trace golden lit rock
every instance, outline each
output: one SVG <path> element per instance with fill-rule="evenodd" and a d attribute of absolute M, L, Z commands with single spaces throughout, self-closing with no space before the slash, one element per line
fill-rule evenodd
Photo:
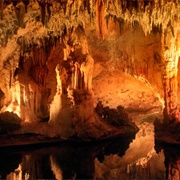
<path fill-rule="evenodd" d="M 95 1 L 69 0 L 61 1 L 45 0 L 11 1 L 1 1 L 0 6 L 0 74 L 3 78 L 0 82 L 0 102 L 1 112 L 7 111 L 14 112 L 25 122 L 49 121 L 49 124 L 58 124 L 60 127 L 61 136 L 66 137 L 74 136 L 74 135 L 83 137 L 87 136 L 95 138 L 103 137 L 111 133 L 115 128 L 103 123 L 94 110 L 94 108 L 99 101 L 111 108 L 115 108 L 120 105 L 130 109 L 164 107 L 164 119 L 168 121 L 179 121 L 178 81 L 180 76 L 178 72 L 179 48 L 179 38 L 180 30 L 179 26 L 180 14 L 180 5 L 178 1 L 146 1 L 140 0 L 136 1 L 100 0 Z M 91 126 L 93 130 L 89 132 Z M 100 125 L 102 129 L 98 130 Z M 143 83 L 142 87 L 139 83 Z M 97 70 L 98 67 L 102 68 Z"/>

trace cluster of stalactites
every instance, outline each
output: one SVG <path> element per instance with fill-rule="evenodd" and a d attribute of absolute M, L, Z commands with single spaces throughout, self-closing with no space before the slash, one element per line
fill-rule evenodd
<path fill-rule="evenodd" d="M 122 2 L 117 0 L 113 1 L 107 1 L 105 7 L 106 5 L 106 16 L 108 17 L 112 16 L 118 18 L 120 18 L 129 23 L 133 25 L 137 21 L 142 27 L 144 31 L 145 35 L 153 31 L 153 27 L 157 27 L 163 31 L 168 27 L 166 26 L 172 26 L 173 29 L 175 23 L 180 20 L 180 16 L 179 11 L 180 13 L 180 7 L 179 0 L 173 1 L 162 0 L 146 1 L 141 0 L 135 1 L 134 1 L 130 4 L 132 4 L 136 2 L 136 6 L 131 5 L 129 8 L 125 7 L 124 6 L 125 3 L 127 7 L 128 0 L 127 2 L 126 0 L 124 4 L 122 0 Z"/>
<path fill-rule="evenodd" d="M 62 37 L 67 31 L 75 29 L 80 25 L 84 27 L 86 22 L 92 21 L 94 15 L 93 4 L 93 0 L 88 1 L 78 0 L 74 1 L 70 0 L 64 1 L 49 1 L 51 0 L 44 1 L 40 0 L 18 1 L 12 1 L 10 4 L 5 1 L 0 1 L 0 46 L 6 46 L 8 39 L 12 38 L 13 35 L 16 34 L 20 37 L 24 37 L 23 41 L 29 46 L 33 44 L 40 45 L 41 41 L 44 37 Z"/>
<path fill-rule="evenodd" d="M 29 45 L 34 44 L 41 45 L 41 40 L 45 37 L 61 37 L 69 31 L 75 29 L 80 25 L 84 28 L 86 23 L 96 24 L 97 33 L 103 38 L 104 34 L 104 30 L 108 24 L 109 17 L 113 17 L 117 19 L 120 19 L 133 25 L 137 22 L 141 25 L 146 35 L 152 31 L 153 27 L 157 27 L 163 31 L 168 26 L 175 27 L 174 23 L 180 19 L 180 7 L 179 0 L 174 0 L 170 1 L 164 0 L 138 0 L 134 1 L 122 0 L 83 0 L 34 0 L 10 1 L 13 3 L 8 3 L 5 0 L 0 2 L 0 45 L 5 46 L 9 38 L 16 34 L 25 38 L 25 42 Z"/>

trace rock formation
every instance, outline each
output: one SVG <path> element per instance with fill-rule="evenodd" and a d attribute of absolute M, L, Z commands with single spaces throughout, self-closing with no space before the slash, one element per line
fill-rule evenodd
<path fill-rule="evenodd" d="M 107 73 L 112 74 L 121 72 L 124 79 L 128 74 L 146 84 L 154 94 L 155 100 L 153 100 L 155 106 L 164 103 L 164 118 L 166 122 L 179 121 L 178 96 L 178 82 L 179 76 L 178 72 L 179 48 L 180 45 L 179 40 L 180 29 L 179 31 L 180 9 L 179 0 L 169 1 L 165 0 L 157 1 L 159 0 L 148 1 L 141 0 L 133 1 L 91 0 L 87 1 L 77 0 L 62 0 L 58 1 L 54 0 L 22 0 L 18 1 L 12 0 L 3 0 L 0 4 L 0 75 L 3 77 L 0 83 L 0 104 L 1 112 L 9 111 L 15 113 L 21 118 L 23 122 L 31 122 L 48 121 L 53 126 L 58 124 L 60 127 L 61 136 L 64 137 L 76 136 L 80 137 L 93 138 L 103 137 L 113 132 L 114 128 L 103 122 L 101 118 L 94 112 L 95 102 L 97 102 L 101 95 L 96 93 L 99 86 L 93 86 L 93 82 L 97 82 L 99 78 Z M 140 99 L 145 98 L 144 91 L 139 94 Z M 126 91 L 122 90 L 121 94 L 127 93 L 133 86 Z M 128 101 L 130 102 L 132 94 L 128 94 Z M 111 101 L 115 102 L 116 97 L 111 96 Z M 124 106 L 127 103 L 125 99 L 123 104 L 116 104 Z M 144 101 L 140 101 L 139 106 L 143 106 Z M 161 96 L 164 96 L 164 101 L 161 100 Z M 133 107 L 132 102 L 128 107 Z M 109 78 L 108 83 L 112 83 Z M 149 104 L 148 100 L 145 104 Z"/>

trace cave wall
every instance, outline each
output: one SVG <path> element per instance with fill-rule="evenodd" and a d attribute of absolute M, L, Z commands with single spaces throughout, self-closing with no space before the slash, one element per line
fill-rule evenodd
<path fill-rule="evenodd" d="M 109 22 L 107 27 L 105 29 L 104 40 L 97 41 L 97 35 L 93 31 L 93 29 L 86 29 L 87 38 L 89 46 L 90 51 L 95 60 L 103 66 L 106 62 L 109 66 L 107 67 L 111 70 L 115 69 L 119 69 L 126 73 L 136 77 L 145 77 L 151 84 L 156 86 L 160 89 L 162 88 L 161 75 L 162 58 L 161 55 L 161 34 L 155 31 L 145 36 L 141 26 L 137 24 L 132 27 L 131 24 L 124 22 L 122 30 L 121 22 L 117 21 L 112 18 Z"/>
<path fill-rule="evenodd" d="M 179 6 L 177 2 L 168 2 L 162 1 L 164 6 L 161 6 L 159 2 L 143 1 L 132 2 L 128 1 L 105 1 L 100 0 L 96 1 L 63 1 L 60 3 L 56 1 L 15 1 L 2 1 L 0 5 L 0 16 L 1 20 L 0 27 L 0 52 L 1 56 L 0 67 L 0 74 L 3 78 L 0 85 L 0 89 L 4 95 L 0 97 L 1 103 L 1 111 L 17 111 L 17 113 L 28 112 L 21 116 L 29 121 L 32 119 L 36 120 L 49 119 L 51 106 L 58 91 L 58 77 L 56 71 L 57 64 L 72 58 L 76 61 L 83 58 L 83 54 L 89 53 L 92 57 L 94 61 L 94 80 L 101 72 L 103 68 L 111 72 L 119 72 L 130 75 L 136 79 L 141 81 L 148 86 L 152 90 L 163 96 L 162 80 L 161 73 L 164 63 L 162 35 L 168 26 L 176 37 L 178 24 L 174 23 L 179 17 L 178 13 Z M 76 47 L 84 47 L 79 51 L 75 51 Z M 91 82 L 89 82 L 88 89 L 91 89 Z M 88 80 L 83 79 L 86 85 Z M 92 86 L 94 89 L 99 87 Z M 98 98 L 98 93 L 95 97 Z"/>

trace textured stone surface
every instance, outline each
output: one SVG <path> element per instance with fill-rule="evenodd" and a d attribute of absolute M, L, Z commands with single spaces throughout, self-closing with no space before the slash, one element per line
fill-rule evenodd
<path fill-rule="evenodd" d="M 13 111 L 25 122 L 49 121 L 49 123 L 56 123 L 60 125 L 63 136 L 72 135 L 75 131 L 85 136 L 93 133 L 91 132 L 87 135 L 83 128 L 87 129 L 92 126 L 91 122 L 96 124 L 100 123 L 94 112 L 94 108 L 99 100 L 102 104 L 115 108 L 120 105 L 132 109 L 146 109 L 160 106 L 164 107 L 164 115 L 166 120 L 179 120 L 178 99 L 178 70 L 179 48 L 179 34 L 180 6 L 178 1 L 137 1 L 104 1 L 100 0 L 94 1 L 82 1 L 78 0 L 74 1 L 69 0 L 65 1 L 47 1 L 41 0 L 31 1 L 2 1 L 0 5 L 0 74 L 3 78 L 0 82 L 0 104 L 1 112 L 8 111 Z M 81 122 L 82 132 L 78 130 L 80 126 L 75 126 Z M 101 131 L 99 136 L 103 136 L 104 132 Z M 95 131 L 99 128 L 93 125 Z M 87 125 L 82 125 L 85 121 Z"/>

